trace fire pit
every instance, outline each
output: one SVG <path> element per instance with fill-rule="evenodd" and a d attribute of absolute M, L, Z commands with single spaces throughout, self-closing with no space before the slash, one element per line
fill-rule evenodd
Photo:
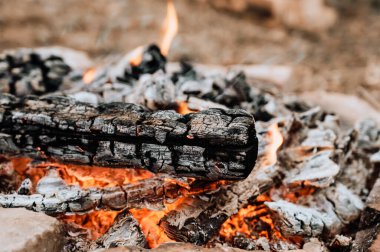
<path fill-rule="evenodd" d="M 380 132 L 375 122 L 369 119 L 354 125 L 341 125 L 338 116 L 313 106 L 298 98 L 285 95 L 272 83 L 247 78 L 245 72 L 233 70 L 211 71 L 203 66 L 193 65 L 189 62 L 166 63 L 170 44 L 178 28 L 173 4 L 169 0 L 166 31 L 160 46 L 152 45 L 140 47 L 116 61 L 83 71 L 70 65 L 65 58 L 65 53 L 43 49 L 23 49 L 4 52 L 0 58 L 0 80 L 2 92 L 0 96 L 0 206 L 4 208 L 23 208 L 53 216 L 63 223 L 64 251 L 92 251 L 126 246 L 127 251 L 140 251 L 144 248 L 160 251 L 227 251 L 260 250 L 282 251 L 299 249 L 303 251 L 323 251 L 329 249 L 336 251 L 365 251 L 372 244 L 367 240 L 375 238 L 379 231 L 378 178 Z"/>

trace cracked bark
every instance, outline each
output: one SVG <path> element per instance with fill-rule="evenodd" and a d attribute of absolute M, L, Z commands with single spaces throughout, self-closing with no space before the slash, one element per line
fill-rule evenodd
<path fill-rule="evenodd" d="M 212 109 L 186 115 L 180 115 L 173 111 L 165 111 L 151 112 L 138 105 L 121 103 L 102 104 L 95 106 L 85 103 L 77 102 L 67 97 L 55 96 L 40 98 L 31 96 L 24 99 L 19 99 L 10 95 L 0 94 L 0 154 L 11 156 L 26 156 L 38 159 L 51 159 L 58 162 L 111 167 L 145 168 L 155 173 L 165 173 L 200 178 L 209 180 L 230 179 L 242 179 L 248 176 L 256 161 L 258 142 L 256 136 L 254 120 L 252 116 L 242 110 L 230 110 Z"/>

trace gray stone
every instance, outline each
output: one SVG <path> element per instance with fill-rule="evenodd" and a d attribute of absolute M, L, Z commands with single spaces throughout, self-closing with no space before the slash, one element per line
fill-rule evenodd
<path fill-rule="evenodd" d="M 19 252 L 23 251 L 34 252 L 44 252 L 42 251 L 50 252 L 61 251 L 63 246 L 63 232 L 60 223 L 54 218 L 41 213 L 34 212 L 23 209 L 12 209 L 0 208 L 0 252 Z"/>

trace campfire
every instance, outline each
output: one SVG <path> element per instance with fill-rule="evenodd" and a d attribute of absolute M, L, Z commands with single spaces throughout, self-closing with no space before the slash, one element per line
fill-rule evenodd
<path fill-rule="evenodd" d="M 378 175 L 379 149 L 379 128 L 372 120 L 365 120 L 349 128 L 341 124 L 338 116 L 308 104 L 303 100 L 282 94 L 274 84 L 265 83 L 264 87 L 247 78 L 244 72 L 233 70 L 209 74 L 200 67 L 187 62 L 167 63 L 171 44 L 178 29 L 178 19 L 172 0 L 168 2 L 161 43 L 138 47 L 118 60 L 84 70 L 73 69 L 59 52 L 25 49 L 4 52 L 0 57 L 0 81 L 3 85 L 0 97 L 0 206 L 4 208 L 24 208 L 53 216 L 65 225 L 65 251 L 90 251 L 103 248 L 124 247 L 153 249 L 157 247 L 172 246 L 202 246 L 196 249 L 223 247 L 229 249 L 285 251 L 306 248 L 311 244 L 341 251 L 349 250 L 364 221 L 368 228 L 378 224 L 363 217 L 367 207 L 364 201 L 372 189 Z M 360 247 L 361 241 L 357 239 L 354 246 Z"/>

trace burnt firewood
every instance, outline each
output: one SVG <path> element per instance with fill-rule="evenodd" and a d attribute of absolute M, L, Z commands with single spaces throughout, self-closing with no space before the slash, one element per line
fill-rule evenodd
<path fill-rule="evenodd" d="M 230 110 L 212 109 L 186 115 L 180 115 L 173 111 L 166 111 L 150 112 L 140 106 L 122 103 L 101 104 L 98 106 L 77 102 L 66 97 L 54 96 L 41 98 L 33 97 L 18 99 L 12 96 L 1 94 L 0 99 L 0 153 L 9 156 L 26 156 L 39 159 L 52 159 L 59 162 L 110 167 L 137 168 L 144 168 L 156 173 L 165 173 L 200 178 L 209 180 L 230 179 L 241 179 L 247 177 L 254 166 L 256 158 L 258 145 L 253 117 L 242 110 Z"/>
<path fill-rule="evenodd" d="M 19 190 L 17 194 L 0 194 L 0 206 L 6 208 L 16 208 L 21 207 L 40 212 L 44 212 L 50 214 L 56 214 L 86 212 L 94 209 L 119 210 L 126 208 L 145 208 L 155 210 L 161 210 L 165 208 L 164 203 L 168 200 L 174 200 L 181 196 L 186 190 L 181 187 L 181 183 L 178 183 L 174 180 L 169 180 L 163 175 L 155 178 L 147 179 L 131 184 L 121 186 L 104 188 L 93 188 L 83 189 L 75 185 L 67 185 L 58 175 L 55 170 L 51 170 L 49 174 L 41 179 L 37 186 L 36 193 L 31 195 L 25 195 Z"/>
<path fill-rule="evenodd" d="M 98 239 L 92 244 L 91 249 L 92 250 L 100 248 L 105 248 L 107 249 L 117 247 L 131 246 L 135 246 L 143 248 L 147 248 L 147 242 L 145 236 L 142 231 L 136 219 L 126 210 L 118 214 L 113 225 L 111 227 L 103 236 Z"/>
<path fill-rule="evenodd" d="M 255 171 L 245 180 L 235 183 L 231 187 L 223 188 L 220 193 L 216 194 L 211 201 L 197 203 L 204 208 L 194 207 L 201 211 L 193 216 L 189 215 L 185 216 L 186 211 L 181 209 L 169 212 L 160 222 L 160 227 L 164 230 L 168 237 L 177 241 L 190 242 L 199 245 L 205 244 L 218 232 L 220 227 L 229 217 L 238 212 L 239 209 L 247 205 L 251 201 L 261 194 L 267 191 L 274 184 L 273 180 L 278 174 L 276 167 L 261 167 L 262 169 Z"/>
<path fill-rule="evenodd" d="M 0 91 L 19 96 L 23 96 L 31 94 L 40 95 L 48 92 L 52 92 L 57 90 L 63 82 L 64 77 L 71 71 L 70 67 L 64 62 L 62 58 L 54 55 L 42 56 L 34 51 L 26 49 L 18 49 L 20 50 L 4 52 L 4 53 L 0 55 Z"/>
<path fill-rule="evenodd" d="M 285 140 L 284 145 L 288 147 L 280 152 L 279 164 L 272 165 L 276 160 L 268 161 L 268 152 L 273 141 L 273 134 L 267 134 L 268 125 L 258 123 L 256 125 L 260 142 L 257 168 L 244 180 L 222 188 L 220 192 L 207 201 L 197 203 L 195 206 L 188 206 L 183 209 L 179 208 L 170 212 L 161 220 L 160 225 L 168 236 L 172 239 L 179 241 L 190 242 L 198 244 L 204 244 L 210 240 L 219 230 L 221 225 L 231 216 L 236 213 L 242 208 L 254 202 L 259 195 L 265 193 L 271 188 L 279 184 L 278 178 L 284 175 L 284 170 L 280 168 L 287 164 L 289 156 L 286 150 L 293 150 L 300 145 L 298 139 L 304 139 L 306 132 L 310 125 L 314 125 L 314 121 L 320 114 L 318 109 L 314 109 L 300 114 L 294 118 L 290 118 L 284 122 L 281 132 Z M 340 169 L 333 161 L 329 159 L 329 155 L 325 155 L 321 154 L 299 165 L 301 169 L 312 170 L 312 164 L 317 165 L 317 171 L 326 170 L 324 166 L 326 162 L 332 170 L 325 176 L 321 176 L 323 181 L 326 176 L 329 178 L 335 176 Z M 319 182 L 315 173 L 308 176 L 303 177 L 309 179 L 316 179 L 316 183 Z M 340 223 L 339 216 L 334 213 L 335 218 L 334 223 L 331 227 L 335 227 L 335 223 Z M 202 206 L 199 212 L 192 211 L 192 208 L 199 209 L 198 205 Z M 358 208 L 351 212 L 358 217 Z M 326 145 L 324 141 L 318 141 L 318 144 Z M 339 199 L 333 199 L 339 203 Z M 300 177 L 298 181 L 303 181 Z M 331 195 L 336 195 L 333 191 Z M 309 144 L 305 147 L 310 148 Z M 285 178 L 286 182 L 290 179 Z M 298 129 L 295 127 L 298 123 Z M 186 214 L 189 212 L 193 214 Z"/>
<path fill-rule="evenodd" d="M 265 145 L 267 140 L 265 132 L 262 137 L 259 133 L 260 141 L 260 145 L 259 150 L 263 151 L 259 156 L 257 167 L 246 179 L 227 186 L 221 187 L 221 190 L 206 201 L 199 200 L 192 204 L 178 208 L 170 212 L 160 220 L 159 225 L 171 239 L 183 242 L 190 242 L 199 245 L 205 244 L 218 232 L 220 227 L 229 217 L 238 212 L 240 208 L 244 207 L 255 200 L 259 195 L 264 193 L 274 186 L 276 178 L 279 176 L 279 167 L 275 165 L 267 165 Z M 259 128 L 259 132 L 263 131 Z"/>

